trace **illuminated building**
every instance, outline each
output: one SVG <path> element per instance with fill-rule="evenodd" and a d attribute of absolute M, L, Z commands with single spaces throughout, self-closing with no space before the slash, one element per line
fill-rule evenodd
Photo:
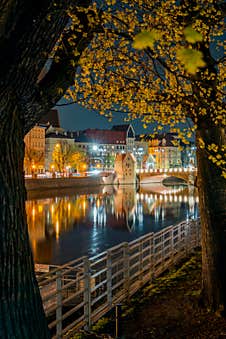
<path fill-rule="evenodd" d="M 149 162 L 148 166 L 151 168 L 169 168 L 180 167 L 182 163 L 181 156 L 181 152 L 179 148 L 180 142 L 175 134 L 171 133 L 167 133 L 160 135 L 155 138 L 149 138 L 148 141 L 149 145 L 148 149 L 149 155 Z"/>
<path fill-rule="evenodd" d="M 115 171 L 117 174 L 117 183 L 120 184 L 128 184 L 135 183 L 136 181 L 136 160 L 132 153 L 127 153 L 125 154 L 118 154 L 116 155 L 115 164 Z"/>
<path fill-rule="evenodd" d="M 25 174 L 32 174 L 32 172 L 38 173 L 42 173 L 44 170 L 44 165 L 45 143 L 45 130 L 42 126 L 36 125 L 27 133 L 24 139 L 25 145 L 25 157 L 24 166 Z"/>
<path fill-rule="evenodd" d="M 81 151 L 86 152 L 89 158 L 90 162 L 90 168 L 113 169 L 116 154 L 129 152 L 133 152 L 135 148 L 135 133 L 133 128 L 129 123 L 124 125 L 117 125 L 113 126 L 111 130 L 91 129 L 87 129 L 83 131 L 77 132 L 77 135 L 75 139 L 75 143 Z"/>
<path fill-rule="evenodd" d="M 54 149 L 57 144 L 66 143 L 70 145 L 74 145 L 74 136 L 73 132 L 67 132 L 55 130 L 55 131 L 51 129 L 46 132 L 45 145 L 45 169 L 51 171 L 51 168 L 53 161 L 52 157 Z"/>
<path fill-rule="evenodd" d="M 49 133 L 53 131 L 57 131 L 61 130 L 60 125 L 58 111 L 56 110 L 51 110 L 45 114 L 40 120 L 26 135 L 24 139 L 25 145 L 25 159 L 24 164 L 25 174 L 31 174 L 35 173 L 36 174 L 41 173 L 45 171 L 45 160 L 46 150 L 45 139 L 46 133 Z"/>

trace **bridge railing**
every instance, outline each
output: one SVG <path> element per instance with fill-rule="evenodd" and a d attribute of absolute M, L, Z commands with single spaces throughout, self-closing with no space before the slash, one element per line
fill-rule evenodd
<path fill-rule="evenodd" d="M 43 273 L 37 272 L 37 276 L 43 301 L 44 307 L 52 337 L 57 338 L 68 338 L 73 334 L 75 330 L 83 327 L 87 329 L 101 317 L 117 304 L 128 298 L 146 283 L 159 275 L 170 266 L 177 262 L 180 258 L 184 257 L 194 248 L 200 244 L 200 224 L 199 220 L 193 220 L 191 221 L 184 221 L 177 225 L 168 227 L 156 233 L 150 233 L 139 238 L 129 243 L 125 242 L 114 247 L 91 258 L 83 257 L 68 263 L 62 266 L 48 266 L 48 273 Z"/>
<path fill-rule="evenodd" d="M 145 173 L 160 174 L 169 173 L 167 174 L 174 173 L 183 173 L 181 172 L 187 173 L 196 172 L 197 170 L 196 168 L 188 167 L 176 167 L 174 168 L 167 168 L 149 169 L 137 169 L 136 173 Z"/>

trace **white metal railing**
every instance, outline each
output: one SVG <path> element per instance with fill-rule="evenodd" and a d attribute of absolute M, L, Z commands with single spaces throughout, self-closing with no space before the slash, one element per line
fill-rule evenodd
<path fill-rule="evenodd" d="M 109 249 L 91 258 L 83 257 L 70 262 L 62 266 L 48 266 L 49 272 L 45 273 L 37 272 L 37 277 L 50 330 L 53 338 L 69 338 L 76 329 L 83 327 L 87 329 L 115 305 L 120 302 L 126 299 L 133 294 L 146 283 L 159 275 L 167 268 L 172 265 L 181 258 L 186 256 L 193 248 L 199 245 L 200 241 L 200 223 L 198 218 L 197 220 L 185 221 L 173 226 L 170 226 L 156 233 L 150 233 L 139 238 L 129 243 L 125 242 Z"/>
<path fill-rule="evenodd" d="M 151 169 L 153 168 L 147 169 L 137 169 L 136 172 L 139 173 L 155 173 L 159 174 L 164 173 L 162 174 L 170 172 L 169 173 L 171 174 L 175 172 L 175 173 L 190 172 L 196 172 L 197 170 L 197 168 L 193 167 L 176 167 L 174 168 L 165 168 Z"/>

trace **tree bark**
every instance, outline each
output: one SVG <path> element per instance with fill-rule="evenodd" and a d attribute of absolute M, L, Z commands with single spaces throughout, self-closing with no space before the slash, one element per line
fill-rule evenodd
<path fill-rule="evenodd" d="M 50 338 L 37 282 L 35 277 L 33 260 L 29 242 L 25 209 L 25 201 L 26 195 L 23 171 L 24 144 L 23 139 L 23 133 L 24 123 L 21 118 L 22 114 L 19 112 L 14 100 L 9 95 L 6 106 L 0 108 L 3 108 L 0 118 L 0 143 L 1 147 L 0 156 L 0 278 L 0 338 L 9 339 L 43 339 Z"/>
<path fill-rule="evenodd" d="M 76 64 L 80 56 L 76 56 L 75 65 L 71 67 L 72 50 L 63 48 L 58 51 L 64 58 L 56 68 L 54 62 L 46 69 L 46 63 L 53 54 L 53 49 L 62 34 L 61 46 L 65 46 L 63 36 L 69 31 L 67 25 L 69 21 L 67 10 L 70 4 L 75 4 L 70 0 L 59 1 L 41 0 L 34 5 L 27 0 L 13 3 L 6 0 L 0 3 L 0 45 L 1 49 L 0 80 L 0 143 L 1 147 L 0 156 L 0 338 L 9 339 L 45 339 L 50 337 L 46 322 L 39 290 L 35 277 L 32 255 L 29 244 L 25 208 L 25 188 L 23 172 L 23 162 L 24 152 L 23 137 L 60 98 L 59 87 L 64 92 L 73 83 Z M 81 42 L 83 35 L 79 28 L 79 40 L 74 41 L 80 43 L 79 51 L 80 55 L 88 45 L 93 36 L 94 32 Z M 75 6 L 89 6 L 90 0 L 84 1 L 77 1 Z M 90 32 L 89 21 L 86 17 L 87 32 Z M 63 67 L 66 71 L 62 71 Z"/>
<path fill-rule="evenodd" d="M 208 155 L 205 149 L 200 149 L 198 146 L 197 151 L 198 176 L 199 200 L 202 238 L 201 242 L 202 248 L 202 299 L 207 307 L 214 311 L 218 311 L 223 315 L 226 311 L 226 181 L 221 175 L 221 169 L 216 166 L 212 161 L 208 159 Z M 225 130 L 217 126 L 206 126 L 197 130 L 197 140 L 201 137 L 206 144 L 215 144 L 219 146 L 225 145 L 226 137 Z"/>

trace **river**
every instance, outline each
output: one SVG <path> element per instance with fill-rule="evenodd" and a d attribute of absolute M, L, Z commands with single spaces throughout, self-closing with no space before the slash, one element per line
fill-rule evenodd
<path fill-rule="evenodd" d="M 94 188 L 83 188 L 78 191 L 74 190 L 57 192 L 45 192 L 45 197 L 30 197 L 26 204 L 30 240 L 35 262 L 49 264 L 61 264 L 85 255 L 91 256 L 101 252 L 121 242 L 133 240 L 147 233 L 159 231 L 165 227 L 178 223 L 183 220 L 195 218 L 198 216 L 198 199 L 196 190 L 189 186 L 164 186 L 160 184 L 142 185 L 137 191 L 132 185 L 119 187 L 107 186 L 101 186 Z"/>

